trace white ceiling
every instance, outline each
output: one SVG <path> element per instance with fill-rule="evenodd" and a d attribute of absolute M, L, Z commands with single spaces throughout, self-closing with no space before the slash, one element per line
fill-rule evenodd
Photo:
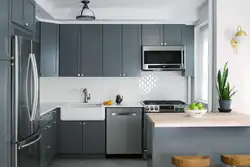
<path fill-rule="evenodd" d="M 98 21 L 94 22 L 105 22 L 105 20 L 108 22 L 117 22 L 121 21 L 134 22 L 155 22 L 176 23 L 191 24 L 198 20 L 197 11 L 199 7 L 208 0 L 90 0 L 90 7 L 94 12 Z M 36 0 L 38 5 L 37 10 L 37 18 L 42 21 L 68 23 L 68 22 L 77 23 L 82 22 L 87 23 L 83 21 L 76 21 L 75 18 L 79 12 L 82 5 L 80 0 Z"/>

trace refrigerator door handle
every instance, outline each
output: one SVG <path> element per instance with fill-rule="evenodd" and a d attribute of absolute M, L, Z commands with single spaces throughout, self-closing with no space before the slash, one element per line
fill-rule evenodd
<path fill-rule="evenodd" d="M 32 110 L 31 121 L 34 121 L 35 119 L 36 114 L 37 112 L 38 100 L 39 96 L 38 98 L 39 91 L 38 93 L 39 89 L 38 74 L 37 66 L 36 61 L 35 55 L 34 54 L 30 54 L 31 58 L 32 66 L 33 73 L 34 87 L 34 95 Z"/>
<path fill-rule="evenodd" d="M 32 145 L 36 143 L 41 140 L 42 136 L 41 133 L 38 138 L 36 140 L 29 142 L 31 143 L 24 144 L 20 144 L 18 147 L 19 151 L 20 150 L 24 148 Z"/>
<path fill-rule="evenodd" d="M 30 106 L 28 92 L 28 79 L 29 75 L 30 63 L 32 60 L 31 61 L 31 56 L 29 55 L 27 67 L 26 73 L 25 84 L 25 90 L 26 88 L 25 92 L 26 90 L 25 94 L 26 98 L 25 96 L 27 105 L 29 120 L 31 120 Z"/>

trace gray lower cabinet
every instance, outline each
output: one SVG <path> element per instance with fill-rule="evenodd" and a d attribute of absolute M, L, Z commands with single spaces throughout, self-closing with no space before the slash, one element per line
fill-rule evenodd
<path fill-rule="evenodd" d="M 194 27 L 193 25 L 185 26 L 187 25 L 183 26 L 182 27 L 182 43 L 185 47 L 186 45 L 186 65 L 185 76 L 194 76 Z"/>
<path fill-rule="evenodd" d="M 141 74 L 141 25 L 123 25 L 122 30 L 122 70 L 123 76 L 133 77 L 140 76 Z"/>
<path fill-rule="evenodd" d="M 83 154 L 90 155 L 92 154 L 97 155 L 105 155 L 105 121 L 90 121 L 86 122 L 83 122 Z"/>
<path fill-rule="evenodd" d="M 42 136 L 42 138 L 40 144 L 40 149 L 41 163 L 41 167 L 49 167 L 51 166 L 54 159 L 56 155 L 57 151 L 57 130 L 56 119 L 54 119 L 54 120 L 42 128 L 41 132 Z M 53 115 L 53 112 L 50 112 L 49 115 Z M 46 119 L 47 118 L 45 117 L 50 118 L 47 116 L 42 117 Z"/>
<path fill-rule="evenodd" d="M 59 146 L 58 150 L 60 154 L 66 154 L 71 155 L 75 154 L 82 155 L 104 155 L 105 153 L 105 121 L 86 121 L 82 122 L 76 121 L 75 122 L 71 121 L 60 121 L 59 136 L 60 143 Z"/>
<path fill-rule="evenodd" d="M 59 75 L 59 55 L 58 51 L 59 41 L 59 25 L 55 24 L 47 23 L 41 23 L 41 38 L 40 42 L 41 48 L 41 61 L 40 72 L 42 77 L 54 77 Z"/>
<path fill-rule="evenodd" d="M 1 147 L 0 157 L 1 167 L 9 167 L 10 163 L 9 161 L 10 159 L 9 155 L 10 151 L 9 138 L 5 136 L 10 133 L 10 123 L 11 103 L 11 96 L 10 98 L 11 92 L 11 86 L 10 88 L 11 82 L 11 67 L 9 62 L 7 61 L 0 61 L 0 79 L 1 77 L 0 86 L 0 134 L 0 149 Z M 4 50 L 0 50 L 1 55 Z"/>
<path fill-rule="evenodd" d="M 151 24 L 149 25 L 142 25 L 142 45 L 160 45 L 163 41 L 163 26 L 160 24 Z"/>
<path fill-rule="evenodd" d="M 80 70 L 81 76 L 86 76 L 86 77 L 90 76 L 93 77 L 98 76 L 102 76 L 102 25 L 90 25 L 86 24 L 81 26 L 81 37 L 80 41 L 81 45 L 80 60 Z"/>
<path fill-rule="evenodd" d="M 60 142 L 59 147 L 59 153 L 62 154 L 82 154 L 83 139 L 82 136 L 83 133 L 82 128 L 82 122 L 74 122 L 66 121 L 62 121 L 60 122 L 59 137 Z"/>
<path fill-rule="evenodd" d="M 110 77 L 118 76 L 122 76 L 121 65 L 122 65 L 121 60 L 121 35 L 122 29 L 121 25 L 103 25 L 103 76 Z"/>
<path fill-rule="evenodd" d="M 80 76 L 80 67 L 79 69 L 80 64 L 79 60 L 80 48 L 80 44 L 79 39 L 80 41 L 80 25 L 60 25 L 59 46 L 59 55 L 60 73 L 59 75 L 63 77 Z"/>

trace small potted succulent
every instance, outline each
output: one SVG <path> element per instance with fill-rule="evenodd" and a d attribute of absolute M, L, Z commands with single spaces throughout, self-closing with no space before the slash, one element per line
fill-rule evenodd
<path fill-rule="evenodd" d="M 227 81 L 228 75 L 228 68 L 227 66 L 228 62 L 226 62 L 224 66 L 223 71 L 219 70 L 217 76 L 217 90 L 219 98 L 219 107 L 220 105 L 219 111 L 222 112 L 231 112 L 231 99 L 234 94 L 235 96 L 236 91 L 234 91 L 234 88 L 236 87 L 231 88 L 229 82 Z"/>

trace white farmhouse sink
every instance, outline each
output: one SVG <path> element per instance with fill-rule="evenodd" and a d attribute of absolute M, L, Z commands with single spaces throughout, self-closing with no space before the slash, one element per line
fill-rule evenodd
<path fill-rule="evenodd" d="M 105 120 L 105 109 L 102 105 L 101 103 L 71 103 L 61 107 L 61 120 L 66 121 L 88 121 L 101 120 Z"/>

